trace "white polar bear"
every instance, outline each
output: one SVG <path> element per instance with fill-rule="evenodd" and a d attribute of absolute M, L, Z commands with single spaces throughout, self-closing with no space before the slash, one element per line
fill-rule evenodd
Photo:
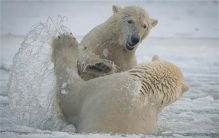
<path fill-rule="evenodd" d="M 133 69 L 120 73 L 116 73 L 106 76 L 97 78 L 87 81 L 83 81 L 76 72 L 77 68 L 78 52 L 78 43 L 72 35 L 64 34 L 56 38 L 54 38 L 52 46 L 52 59 L 55 65 L 54 69 L 56 78 L 56 86 L 57 100 L 59 104 L 66 121 L 75 125 L 78 133 L 112 133 L 135 134 L 150 134 L 158 132 L 157 125 L 158 116 L 162 109 L 180 98 L 184 92 L 188 91 L 189 87 L 184 83 L 184 79 L 181 70 L 173 64 L 169 62 L 160 60 L 157 56 L 154 57 L 152 62 L 144 63 L 134 67 Z"/>
<path fill-rule="evenodd" d="M 138 6 L 127 6 L 123 8 L 113 5 L 112 7 L 113 11 L 113 15 L 108 18 L 107 20 L 100 24 L 95 27 L 85 35 L 79 45 L 80 51 L 81 52 L 80 59 L 81 64 L 88 64 L 94 60 L 96 61 L 97 58 L 105 59 L 113 62 L 117 67 L 117 72 L 126 71 L 137 65 L 137 61 L 135 55 L 136 50 L 138 46 L 149 34 L 151 29 L 157 26 L 158 20 L 150 18 L 147 12 L 142 8 Z M 79 70 L 81 72 L 80 76 L 85 80 L 87 80 L 103 75 L 101 74 L 99 75 L 87 74 L 83 72 L 80 67 Z M 100 67 L 96 69 L 102 69 Z M 87 52 L 87 54 L 83 54 Z M 108 67 L 107 63 L 106 64 Z"/>

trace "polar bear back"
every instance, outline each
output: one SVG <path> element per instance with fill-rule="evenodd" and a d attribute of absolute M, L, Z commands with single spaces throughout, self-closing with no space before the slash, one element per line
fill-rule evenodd
<path fill-rule="evenodd" d="M 121 133 L 127 133 L 131 132 L 140 133 L 139 129 L 135 130 L 135 129 L 140 127 L 136 126 L 142 124 L 142 129 L 144 122 L 138 113 L 137 117 L 133 114 L 139 112 L 140 114 L 143 107 L 142 105 L 141 108 L 136 108 L 136 103 L 135 98 L 140 88 L 140 81 L 134 79 L 129 74 L 123 73 L 123 75 L 117 73 L 112 75 L 88 81 L 82 89 L 83 92 L 86 91 L 88 92 L 84 98 L 83 104 L 81 108 L 79 120 L 80 123 L 78 127 L 78 132 L 86 132 L 84 133 L 99 132 L 109 133 L 111 132 L 116 133 L 120 132 Z M 131 123 L 133 127 L 128 127 Z M 143 133 L 143 131 L 140 132 Z"/>
<path fill-rule="evenodd" d="M 139 65 L 130 70 L 126 72 L 121 73 L 117 73 L 107 76 L 98 78 L 85 82 L 79 93 L 83 93 L 82 102 L 80 109 L 79 117 L 78 132 L 82 132 L 89 133 L 93 132 L 104 133 L 115 133 L 138 134 L 149 134 L 157 132 L 157 119 L 158 115 L 163 108 L 172 103 L 182 96 L 184 83 L 183 76 L 179 68 L 173 64 L 168 62 L 164 61 L 155 60 L 155 61 L 150 62 Z"/>

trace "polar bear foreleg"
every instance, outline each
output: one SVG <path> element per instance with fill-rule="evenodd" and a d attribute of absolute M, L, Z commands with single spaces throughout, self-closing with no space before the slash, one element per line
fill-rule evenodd
<path fill-rule="evenodd" d="M 53 61 L 55 65 L 59 65 L 59 62 L 57 61 L 62 61 L 61 63 L 66 65 L 64 66 L 69 66 L 68 62 L 69 63 L 73 63 L 74 67 L 76 67 L 78 56 L 78 43 L 77 41 L 71 33 L 69 34 L 62 34 L 57 37 L 53 38 L 52 41 L 51 48 L 52 46 L 52 61 Z"/>
<path fill-rule="evenodd" d="M 73 81 L 73 79 L 75 79 L 79 78 L 78 75 L 77 67 L 78 55 L 78 43 L 76 39 L 74 38 L 72 34 L 62 34 L 52 40 L 52 60 L 54 64 L 54 69 L 58 85 L 59 89 L 65 82 Z"/>
<path fill-rule="evenodd" d="M 55 89 L 57 102 L 61 110 L 60 110 L 64 116 L 64 120 L 70 123 L 75 124 L 77 122 L 75 118 L 77 117 L 78 111 L 78 100 L 80 96 L 78 89 L 80 88 L 78 88 L 82 82 L 81 78 L 79 77 L 77 68 L 78 56 L 78 44 L 75 38 L 70 34 L 61 34 L 61 35 L 53 39 L 52 44 L 52 60 L 54 64 L 54 69 L 56 80 L 56 85 Z"/>

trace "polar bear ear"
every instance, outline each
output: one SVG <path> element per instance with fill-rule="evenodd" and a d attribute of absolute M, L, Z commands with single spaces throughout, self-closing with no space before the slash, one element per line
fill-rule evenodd
<path fill-rule="evenodd" d="M 184 82 L 182 89 L 182 91 L 183 93 L 188 91 L 189 89 L 189 85 Z"/>
<path fill-rule="evenodd" d="M 154 27 L 158 24 L 158 20 L 154 19 L 151 18 L 150 20 L 152 27 Z"/>
<path fill-rule="evenodd" d="M 158 55 L 154 55 L 152 59 L 152 61 L 158 60 L 159 62 L 160 59 Z"/>
<path fill-rule="evenodd" d="M 112 7 L 113 13 L 115 13 L 121 11 L 123 9 L 121 7 L 114 5 Z"/>

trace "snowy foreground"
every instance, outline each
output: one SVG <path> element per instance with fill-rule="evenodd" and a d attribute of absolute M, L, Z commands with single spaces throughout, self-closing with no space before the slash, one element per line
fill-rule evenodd
<path fill-rule="evenodd" d="M 93 27 L 107 18 L 111 13 L 111 7 L 114 2 L 89 4 L 76 2 L 71 5 L 68 3 L 61 4 L 57 2 L 54 4 L 34 1 L 36 5 L 41 6 L 41 10 L 37 10 L 37 6 L 35 8 L 30 6 L 32 2 L 16 2 L 18 3 L 8 2 L 2 3 L 3 12 L 1 10 L 3 21 L 1 27 L 1 41 L 0 90 L 0 138 L 11 138 L 15 137 L 24 138 L 80 138 L 84 137 L 93 138 L 127 137 L 142 138 L 184 137 L 197 138 L 214 138 L 219 137 L 219 50 L 218 27 L 215 23 L 219 21 L 215 13 L 215 4 L 212 0 L 209 3 L 189 2 L 172 3 L 167 1 L 145 3 L 125 2 L 121 3 L 115 2 L 119 5 L 124 5 L 137 4 L 142 6 L 160 21 L 157 28 L 154 29 L 151 34 L 139 47 L 137 51 L 137 58 L 139 63 L 150 61 L 152 56 L 156 54 L 165 60 L 172 62 L 181 68 L 185 77 L 185 81 L 190 85 L 190 90 L 183 95 L 180 99 L 162 111 L 158 121 L 160 133 L 156 135 L 121 135 L 99 134 L 78 134 L 74 133 L 74 129 L 70 126 L 62 131 L 57 131 L 41 130 L 16 124 L 12 115 L 12 112 L 9 107 L 9 100 L 7 94 L 7 85 L 13 57 L 20 47 L 26 33 L 32 25 L 40 21 L 45 21 L 48 16 L 53 12 L 47 11 L 45 7 L 49 7 L 54 10 L 54 17 L 56 13 L 63 14 L 70 18 L 71 14 L 67 11 L 74 11 L 82 9 L 87 11 L 74 16 L 75 20 L 69 18 L 69 23 L 75 27 L 70 28 L 75 36 L 80 41 L 82 36 Z M 89 22 L 81 22 L 83 15 L 86 15 Z M 20 4 L 20 10 L 15 8 L 17 4 Z M 70 9 L 75 4 L 78 9 Z M 102 14 L 96 10 L 107 11 Z M 159 6 L 157 12 L 154 7 Z M 16 11 L 10 14 L 11 9 Z M 61 9 L 56 7 L 63 5 Z M 83 5 L 80 9 L 78 5 Z M 174 8 L 169 8 L 171 4 Z M 26 12 L 29 7 L 30 12 Z M 94 14 L 91 19 L 90 14 Z M 5 35 L 9 33 L 13 35 Z M 56 12 L 54 8 L 58 9 Z M 80 25 L 75 26 L 76 23 Z M 184 15 L 179 17 L 178 15 Z M 178 11 L 175 12 L 170 10 Z"/>

